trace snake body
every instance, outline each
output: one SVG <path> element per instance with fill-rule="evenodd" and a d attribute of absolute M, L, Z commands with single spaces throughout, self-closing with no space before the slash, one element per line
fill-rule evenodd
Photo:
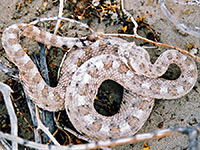
<path fill-rule="evenodd" d="M 35 26 L 23 24 L 9 26 L 4 32 L 2 38 L 3 47 L 13 63 L 18 67 L 20 76 L 26 91 L 31 99 L 41 108 L 51 111 L 57 111 L 65 108 L 70 119 L 77 131 L 95 140 L 104 140 L 129 136 L 134 134 L 140 129 L 147 119 L 152 109 L 155 98 L 164 99 L 173 99 L 178 98 L 188 93 L 193 87 L 197 79 L 197 68 L 195 62 L 190 58 L 175 50 L 170 50 L 166 51 L 160 55 L 154 64 L 150 63 L 150 58 L 146 50 L 139 46 L 136 46 L 134 42 L 128 42 L 119 38 L 107 37 L 97 40 L 93 42 L 84 40 L 77 38 L 61 37 L 41 30 Z M 57 87 L 49 87 L 42 78 L 37 68 L 33 62 L 23 49 L 19 42 L 19 33 L 22 28 L 22 34 L 31 39 L 45 44 L 63 48 L 71 48 L 70 52 L 65 59 L 61 67 L 60 79 Z M 122 102 L 119 112 L 112 116 L 104 116 L 98 113 L 94 108 L 94 100 L 97 94 L 98 89 L 102 82 L 108 79 L 113 80 L 123 86 L 124 90 Z M 177 64 L 181 70 L 181 74 L 177 80 L 168 80 L 160 78 L 166 71 L 171 63 Z"/>

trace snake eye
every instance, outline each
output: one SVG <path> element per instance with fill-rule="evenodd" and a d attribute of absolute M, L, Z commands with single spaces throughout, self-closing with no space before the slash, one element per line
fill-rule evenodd
<path fill-rule="evenodd" d="M 129 54 L 130 55 L 128 51 L 126 51 L 125 50 L 124 55 L 125 58 L 129 58 Z"/>

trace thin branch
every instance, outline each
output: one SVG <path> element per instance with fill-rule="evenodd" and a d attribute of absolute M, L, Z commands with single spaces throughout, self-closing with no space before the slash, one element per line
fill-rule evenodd
<path fill-rule="evenodd" d="M 11 91 L 12 92 L 13 92 L 11 88 L 7 85 L 1 82 L 0 83 L 0 91 L 2 92 L 5 104 L 10 118 L 11 128 L 11 133 L 13 136 L 17 136 L 18 130 L 17 122 L 17 118 L 14 110 L 12 102 L 10 98 Z M 18 146 L 16 142 L 13 142 L 12 144 L 12 148 L 13 150 L 17 150 L 18 148 Z"/>
<path fill-rule="evenodd" d="M 64 1 L 62 0 L 60 0 L 59 10 L 58 17 L 61 18 L 63 13 Z M 54 34 L 57 34 L 57 32 L 59 28 L 61 20 L 62 19 L 58 19 L 56 25 L 54 32 Z"/>
<path fill-rule="evenodd" d="M 61 18 L 63 13 L 64 1 L 62 0 L 60 0 L 59 10 L 58 17 Z M 60 26 L 61 20 L 62 19 L 58 19 L 56 25 L 54 32 L 54 35 L 56 35 Z M 50 44 L 47 48 L 48 49 L 50 49 L 51 48 Z"/>
<path fill-rule="evenodd" d="M 36 116 L 38 124 L 37 130 L 38 129 L 39 130 L 40 129 L 47 135 L 48 135 L 49 138 L 53 141 L 55 145 L 60 145 L 57 141 L 49 131 L 43 124 L 41 120 L 40 119 L 39 113 L 39 109 L 36 105 Z"/>
<path fill-rule="evenodd" d="M 88 25 L 81 22 L 77 21 L 73 19 L 62 17 L 57 16 L 55 17 L 40 18 L 38 19 L 29 23 L 26 27 L 23 28 L 25 28 L 31 25 L 34 25 L 40 22 L 49 21 L 58 20 L 58 19 L 67 21 L 75 24 L 79 24 L 80 26 L 90 30 L 93 34 L 94 32 L 95 31 L 88 26 Z"/>
<path fill-rule="evenodd" d="M 172 46 L 172 45 L 165 44 L 153 41 L 143 37 L 136 34 L 132 35 L 128 34 L 114 34 L 106 33 L 108 34 L 104 34 L 104 36 L 108 36 L 119 37 L 127 37 L 134 38 L 145 41 L 146 42 L 159 46 L 166 47 L 166 48 L 175 49 L 191 57 L 197 61 L 200 62 L 200 58 L 197 56 L 187 51 L 176 46 Z"/>
<path fill-rule="evenodd" d="M 197 127 L 173 127 L 166 129 L 158 130 L 150 133 L 138 134 L 135 135 L 131 137 L 116 139 L 104 141 L 95 142 L 87 143 L 89 144 L 75 145 L 64 146 L 48 145 L 40 144 L 30 141 L 23 139 L 14 135 L 7 134 L 0 131 L 0 137 L 4 138 L 8 140 L 18 142 L 16 143 L 22 144 L 29 147 L 34 148 L 42 149 L 47 150 L 51 149 L 52 150 L 58 150 L 56 149 L 62 150 L 66 149 L 71 150 L 76 150 L 93 149 L 102 147 L 102 148 L 110 146 L 114 146 L 119 145 L 142 141 L 156 139 L 162 138 L 168 136 L 174 135 L 182 133 L 183 134 L 185 134 L 190 137 L 189 138 L 188 142 L 189 142 L 188 146 L 188 150 L 198 150 L 198 136 L 200 129 L 200 124 L 198 124 Z"/>
<path fill-rule="evenodd" d="M 5 150 L 11 150 L 12 148 L 10 144 L 4 139 L 0 139 L 0 149 Z"/>
<path fill-rule="evenodd" d="M 95 142 L 93 140 L 79 134 L 71 129 L 64 126 L 63 128 L 58 121 L 59 121 L 60 114 L 59 113 L 58 117 L 57 119 L 54 115 L 54 120 L 56 124 L 57 128 L 64 132 L 66 131 L 72 134 L 78 138 L 84 140 L 88 142 Z M 69 135 L 67 135 L 69 139 L 70 139 Z M 69 143 L 71 143 L 70 141 Z"/>
<path fill-rule="evenodd" d="M 11 69 L 5 66 L 4 63 L 5 62 L 0 62 L 0 71 L 4 73 L 9 76 L 14 77 L 12 78 L 18 79 L 18 70 L 14 68 Z"/>
<path fill-rule="evenodd" d="M 125 14 L 129 17 L 134 25 L 134 29 L 133 27 L 134 34 L 137 34 L 137 30 L 138 26 L 137 22 L 136 22 L 131 14 L 124 9 L 124 0 L 121 0 L 121 8 L 124 13 Z"/>

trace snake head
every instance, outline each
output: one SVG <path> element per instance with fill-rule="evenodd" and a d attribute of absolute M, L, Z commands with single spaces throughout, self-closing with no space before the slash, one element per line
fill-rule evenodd
<path fill-rule="evenodd" d="M 120 45 L 119 50 L 119 55 L 120 57 L 124 57 L 127 61 L 128 66 L 133 70 L 134 70 L 136 74 L 141 75 L 143 75 L 146 71 L 150 65 L 153 65 L 150 62 L 150 57 L 148 53 L 145 49 L 140 46 L 136 46 L 134 42 L 133 42 L 129 44 L 125 43 Z"/>

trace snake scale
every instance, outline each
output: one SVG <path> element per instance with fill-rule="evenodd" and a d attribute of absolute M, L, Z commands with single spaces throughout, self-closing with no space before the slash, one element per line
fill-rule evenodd
<path fill-rule="evenodd" d="M 160 55 L 153 65 L 150 61 L 150 57 L 146 50 L 140 46 L 136 46 L 134 42 L 128 42 L 120 38 L 108 37 L 101 38 L 95 41 L 85 40 L 77 38 L 63 37 L 57 36 L 41 30 L 35 26 L 24 24 L 16 24 L 7 28 L 3 33 L 2 40 L 3 46 L 10 59 L 19 69 L 19 75 L 26 91 L 31 99 L 40 107 L 46 110 L 53 111 L 61 110 L 65 108 L 70 120 L 76 129 L 82 134 L 95 140 L 104 140 L 129 136 L 135 134 L 142 126 L 149 116 L 153 106 L 155 98 L 162 99 L 173 99 L 178 98 L 188 93 L 193 87 L 197 79 L 197 68 L 195 62 L 190 58 L 175 50 L 168 50 Z M 22 31 L 22 35 L 33 40 L 49 45 L 55 46 L 61 48 L 71 48 L 61 67 L 60 78 L 57 87 L 51 87 L 45 83 L 37 68 L 33 62 L 23 49 L 19 41 L 19 32 Z M 122 85 L 124 89 L 122 103 L 119 112 L 111 116 L 104 116 L 98 113 L 94 108 L 94 101 L 101 83 L 108 79 L 110 79 Z M 169 80 L 160 78 L 172 63 L 177 64 L 181 70 L 181 75 L 175 80 Z"/>

